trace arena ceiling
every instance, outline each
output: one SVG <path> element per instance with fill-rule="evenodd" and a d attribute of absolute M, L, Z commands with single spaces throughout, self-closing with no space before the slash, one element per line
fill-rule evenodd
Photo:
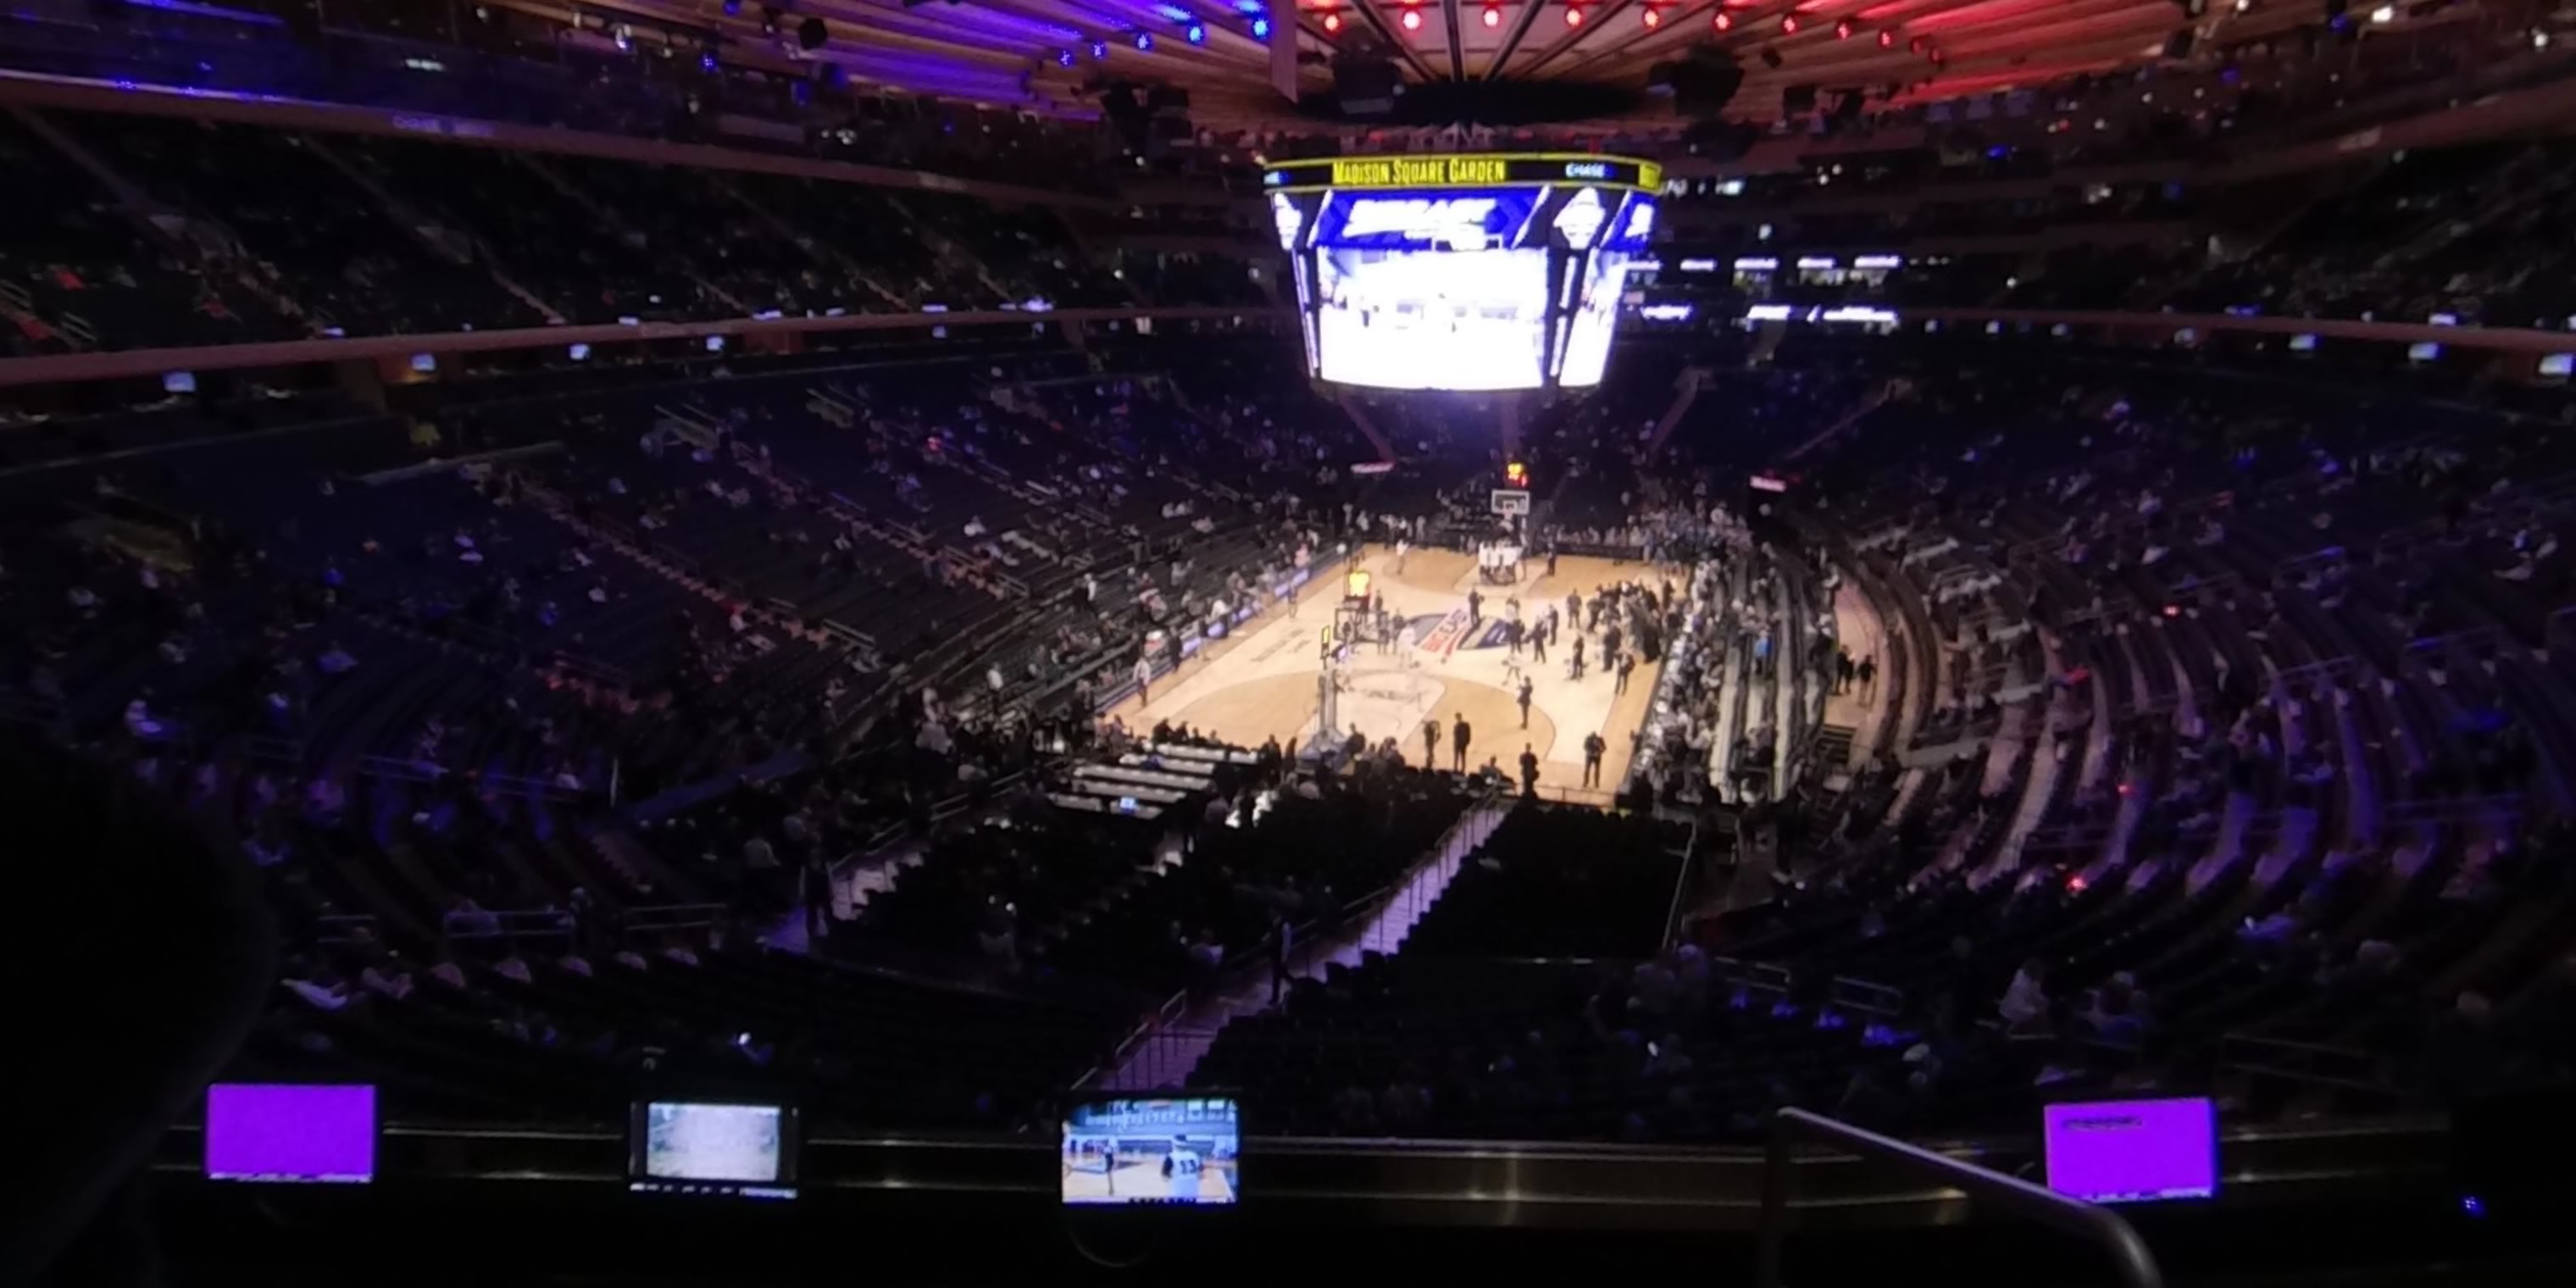
<path fill-rule="evenodd" d="M 1311 105 L 1331 88 L 1330 59 L 1378 49 L 1425 98 L 1476 105 L 1529 100 L 1531 116 L 1615 129 L 1678 126 L 1671 104 L 1647 93 L 1650 69 L 1702 44 L 1724 49 L 1745 73 L 1726 115 L 1754 122 L 1778 118 L 1784 88 L 1868 89 L 1873 100 L 1905 105 L 2023 87 L 2165 61 L 2171 36 L 2191 30 L 2199 47 L 2250 42 L 2323 24 L 2328 0 L 2209 0 L 2204 13 L 2189 12 L 2196 0 L 904 0 L 584 0 L 577 11 L 596 22 L 611 14 L 717 32 L 729 52 L 838 66 L 856 83 L 946 98 L 1067 113 L 1096 112 L 1104 83 L 1167 84 L 1190 91 L 1192 121 L 1221 128 L 1314 129 L 1323 123 Z M 1273 88 L 1272 42 L 1294 39 L 1305 112 Z M 797 39 L 808 19 L 821 20 L 826 40 L 809 51 Z"/>

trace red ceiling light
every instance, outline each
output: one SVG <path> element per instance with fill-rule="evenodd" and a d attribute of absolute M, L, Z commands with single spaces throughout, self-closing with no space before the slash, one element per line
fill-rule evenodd
<path fill-rule="evenodd" d="M 1721 33 L 1731 30 L 1734 25 L 1734 20 L 1731 14 L 1722 10 L 1713 17 L 1713 28 Z"/>
<path fill-rule="evenodd" d="M 1799 29 L 1799 23 L 1795 14 L 1783 15 L 1780 25 L 1780 30 L 1785 34 L 1795 34 Z"/>
<path fill-rule="evenodd" d="M 1662 19 L 1661 11 L 1655 7 L 1649 6 L 1641 11 L 1641 22 L 1647 28 L 1652 29 L 1660 26 Z"/>
<path fill-rule="evenodd" d="M 1482 9 L 1481 19 L 1483 26 L 1489 29 L 1499 28 L 1503 19 L 1502 11 L 1497 7 L 1489 5 Z"/>
<path fill-rule="evenodd" d="M 1834 33 L 1837 39 L 1848 39 L 1854 32 L 1853 24 L 1849 20 L 1838 21 L 1834 29 Z"/>
<path fill-rule="evenodd" d="M 1908 46 L 1909 52 L 1919 54 L 1925 51 L 1927 43 L 1924 37 L 1918 35 L 1909 39 Z"/>
<path fill-rule="evenodd" d="M 1564 22 L 1569 27 L 1578 27 L 1582 25 L 1585 16 L 1583 11 L 1579 6 L 1569 5 L 1565 11 Z"/>
<path fill-rule="evenodd" d="M 1930 62 L 1936 66 L 1944 64 L 1946 60 L 1946 54 L 1940 49 L 1936 47 L 1929 51 L 1928 56 Z"/>
<path fill-rule="evenodd" d="M 1877 34 L 1877 42 L 1880 48 L 1884 49 L 1893 47 L 1895 40 L 1894 32 L 1883 29 Z"/>
<path fill-rule="evenodd" d="M 1406 31 L 1410 32 L 1420 30 L 1422 23 L 1421 13 L 1416 9 L 1408 8 L 1402 13 L 1401 24 Z"/>
<path fill-rule="evenodd" d="M 1343 24 L 1340 15 L 1336 12 L 1326 12 L 1321 19 L 1321 25 L 1326 34 L 1338 34 Z"/>

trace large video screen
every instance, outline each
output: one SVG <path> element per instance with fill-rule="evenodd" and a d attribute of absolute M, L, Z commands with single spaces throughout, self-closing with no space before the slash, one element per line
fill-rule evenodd
<path fill-rule="evenodd" d="M 1378 388 L 1475 392 L 1598 384 L 1606 370 L 1625 273 L 1651 236 L 1654 198 L 1639 191 L 1571 184 L 1518 187 L 1273 193 L 1271 200 L 1276 233 L 1292 261 L 1311 373 L 1326 381 Z"/>
<path fill-rule="evenodd" d="M 1239 1202 L 1240 1126 L 1237 1104 L 1232 1098 L 1199 1096 L 1184 1098 L 1107 1098 L 1079 1103 L 1067 1110 L 1062 1133 L 1062 1201 L 1069 1205 L 1139 1205 L 1230 1206 Z"/>
<path fill-rule="evenodd" d="M 1382 388 L 1480 391 L 1534 388 L 1541 384 L 1547 303 L 1547 256 L 1544 250 L 1499 250 L 1453 253 L 1327 249 L 1316 256 L 1319 304 L 1316 319 L 1321 377 L 1329 381 Z"/>

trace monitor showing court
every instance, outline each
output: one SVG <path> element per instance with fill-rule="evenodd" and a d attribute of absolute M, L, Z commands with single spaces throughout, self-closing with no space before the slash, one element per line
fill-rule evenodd
<path fill-rule="evenodd" d="M 1198 1096 L 1187 1098 L 1106 1098 L 1079 1103 L 1066 1112 L 1062 1140 L 1062 1198 L 1067 1205 L 1137 1205 L 1228 1206 L 1239 1202 L 1239 1113 L 1236 1101 L 1227 1097 Z"/>

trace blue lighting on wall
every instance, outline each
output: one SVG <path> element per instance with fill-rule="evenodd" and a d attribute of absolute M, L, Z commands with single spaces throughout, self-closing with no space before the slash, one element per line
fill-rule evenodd
<path fill-rule="evenodd" d="M 1105 60 L 1109 55 L 1109 47 L 1105 41 L 1096 41 L 1090 42 L 1089 53 L 1094 60 Z"/>
<path fill-rule="evenodd" d="M 1057 52 L 1056 61 L 1059 66 L 1065 68 L 1072 68 L 1076 62 L 1075 54 L 1069 49 L 1062 49 Z"/>
<path fill-rule="evenodd" d="M 1139 32 L 1133 38 L 1134 47 L 1140 51 L 1150 51 L 1154 44 L 1151 33 Z"/>
<path fill-rule="evenodd" d="M 1184 30 L 1185 39 L 1192 45 L 1201 45 L 1205 43 L 1207 33 L 1205 27 L 1201 23 L 1192 22 Z"/>
<path fill-rule="evenodd" d="M 1271 21 L 1265 16 L 1256 16 L 1252 21 L 1250 27 L 1252 36 L 1256 39 L 1266 40 L 1271 34 Z"/>

